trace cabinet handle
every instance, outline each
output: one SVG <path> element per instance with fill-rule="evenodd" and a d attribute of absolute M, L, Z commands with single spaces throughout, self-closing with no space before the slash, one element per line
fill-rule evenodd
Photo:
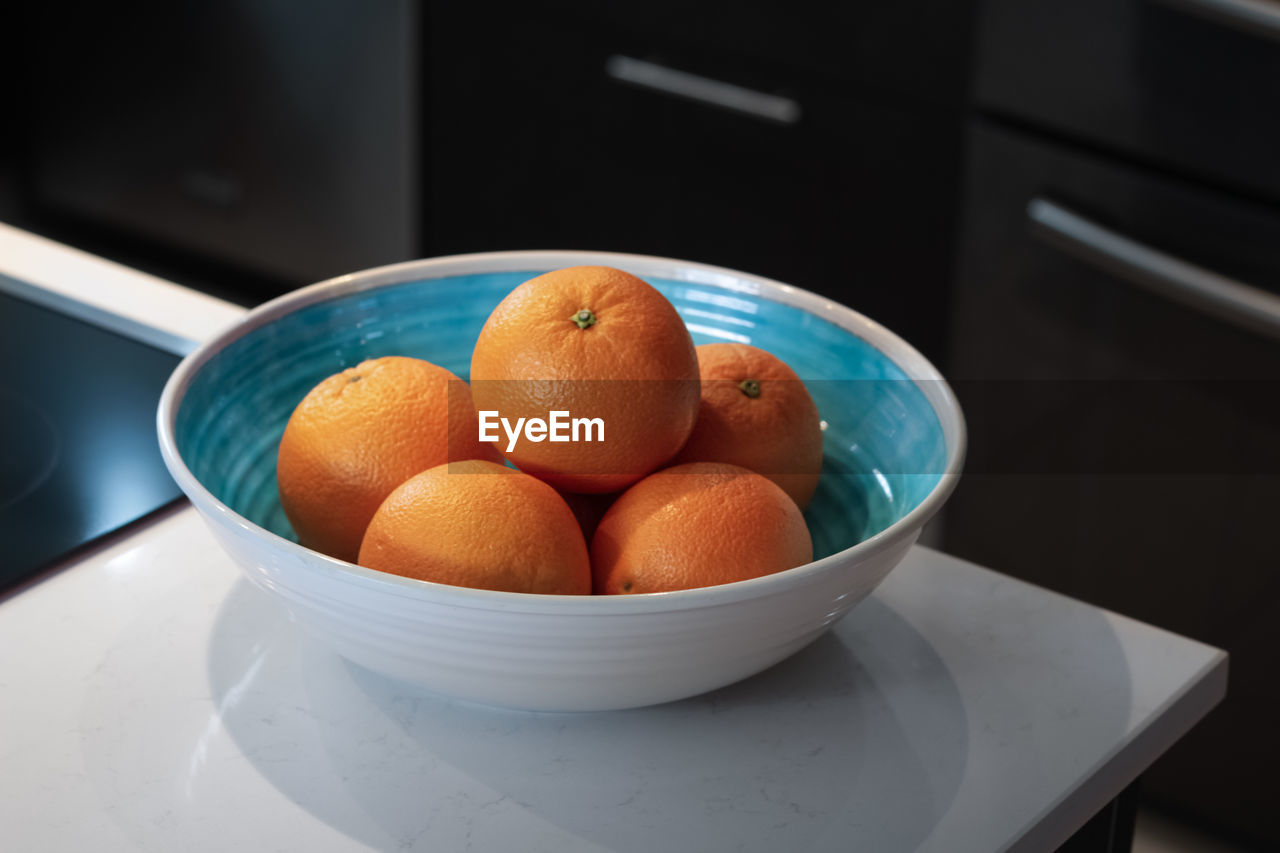
<path fill-rule="evenodd" d="M 605 74 L 612 79 L 663 93 L 738 112 L 755 118 L 788 125 L 798 122 L 801 115 L 801 105 L 794 100 L 674 69 L 658 64 L 621 55 L 612 55 L 606 61 Z"/>
<path fill-rule="evenodd" d="M 1159 0 L 1165 4 L 1226 24 L 1251 33 L 1280 40 L 1280 4 L 1274 0 Z"/>
<path fill-rule="evenodd" d="M 1259 333 L 1280 338 L 1280 296 L 1232 279 L 1146 245 L 1096 223 L 1047 199 L 1037 197 L 1028 202 L 1027 213 L 1036 235 L 1083 261 L 1150 290 L 1166 298 Z"/>

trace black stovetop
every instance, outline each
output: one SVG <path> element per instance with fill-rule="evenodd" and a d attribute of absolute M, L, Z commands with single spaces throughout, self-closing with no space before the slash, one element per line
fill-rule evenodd
<path fill-rule="evenodd" d="M 161 391 L 179 356 L 7 293 L 0 295 L 0 592 L 49 567 L 78 548 L 179 498 L 180 492 L 162 464 L 154 420 Z"/>

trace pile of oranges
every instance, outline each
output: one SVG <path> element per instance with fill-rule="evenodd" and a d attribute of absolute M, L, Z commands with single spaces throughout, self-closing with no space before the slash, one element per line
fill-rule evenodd
<path fill-rule="evenodd" d="M 420 359 L 394 355 L 370 360 L 322 380 L 298 405 L 287 424 L 278 452 L 277 479 L 283 508 L 302 544 L 334 557 L 393 574 L 461 586 L 545 594 L 635 594 L 716 585 L 782 571 L 812 560 L 812 543 L 801 512 L 814 493 L 822 465 L 822 436 L 817 409 L 802 381 L 779 359 L 751 345 L 720 343 L 696 347 L 673 305 L 647 282 L 618 269 L 586 265 L 558 270 L 530 279 L 511 292 L 488 317 L 472 354 L 470 386 L 447 370 Z M 544 424 L 553 411 L 597 424 L 598 431 L 549 440 Z M 482 413 L 504 419 L 496 441 L 482 441 Z M 511 429 L 511 424 L 542 422 L 542 431 Z"/>

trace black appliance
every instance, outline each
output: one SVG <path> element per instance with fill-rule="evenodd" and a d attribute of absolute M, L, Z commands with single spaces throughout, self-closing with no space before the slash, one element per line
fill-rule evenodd
<path fill-rule="evenodd" d="M 0 565 L 0 592 L 6 591 L 46 569 L 69 552 L 122 527 L 182 497 L 163 464 L 156 436 L 156 410 L 164 384 L 180 358 L 121 332 L 59 310 L 49 298 L 42 305 L 16 294 L 33 292 L 29 285 L 0 275 L 0 362 L 8 366 L 0 380 L 0 536 L 6 550 Z"/>
<path fill-rule="evenodd" d="M 1280 545 L 1274 535 L 1280 511 L 1280 141 L 1280 43 L 1265 36 L 1265 19 L 1222 26 L 1219 18 L 1186 13 L 1185 6 L 1135 0 L 989 0 L 982 9 L 974 94 L 978 109 L 968 131 L 964 208 L 948 370 L 969 418 L 972 443 L 965 477 L 947 508 L 943 547 L 994 568 L 1224 648 L 1232 655 L 1226 701 L 1144 775 L 1144 798 L 1265 848 L 1280 843 L 1271 781 L 1280 753 L 1273 712 L 1280 695 Z"/>

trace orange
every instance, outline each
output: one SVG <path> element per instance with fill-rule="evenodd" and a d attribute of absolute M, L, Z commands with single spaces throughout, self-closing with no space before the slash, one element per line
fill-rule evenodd
<path fill-rule="evenodd" d="M 498 458 L 495 450 L 478 442 L 475 416 L 466 385 L 449 371 L 424 360 L 394 356 L 368 360 L 323 380 L 304 397 L 290 417 L 278 449 L 277 478 L 282 506 L 302 545 L 338 558 L 354 562 L 367 524 L 380 504 L 392 490 L 414 474 L 452 459 Z"/>
<path fill-rule="evenodd" d="M 504 432 L 499 447 L 515 465 L 565 491 L 600 493 L 620 490 L 668 461 L 682 447 L 694 425 L 698 407 L 698 365 L 691 337 L 671 303 L 649 284 L 619 269 L 586 265 L 549 272 L 520 284 L 496 307 L 484 325 L 474 349 L 471 366 L 472 392 L 479 412 L 492 411 L 516 425 L 519 418 L 546 420 L 555 409 L 574 419 L 600 419 L 601 431 L 580 431 L 577 441 L 530 440 L 522 437 L 512 446 Z"/>
<path fill-rule="evenodd" d="M 701 382 L 701 401 L 697 425 L 675 462 L 720 462 L 743 466 L 768 477 L 790 495 L 801 509 L 807 506 L 817 488 L 822 464 L 823 438 L 818 410 L 802 380 L 784 362 L 762 349 L 738 343 L 717 343 L 697 347 Z"/>
<path fill-rule="evenodd" d="M 767 575 L 811 562 L 813 544 L 797 504 L 771 480 L 741 467 L 717 463 L 694 463 L 672 467 L 649 476 L 627 490 L 611 507 L 597 528 L 591 547 L 594 592 L 606 594 L 649 593 L 716 585 Z"/>
<path fill-rule="evenodd" d="M 554 594 L 589 594 L 591 585 L 587 547 L 572 511 L 552 487 L 530 476 L 492 462 L 475 460 L 440 465 L 414 476 L 394 490 L 380 506 L 370 522 L 359 555 L 359 565 L 426 581 L 503 591 Z"/>

